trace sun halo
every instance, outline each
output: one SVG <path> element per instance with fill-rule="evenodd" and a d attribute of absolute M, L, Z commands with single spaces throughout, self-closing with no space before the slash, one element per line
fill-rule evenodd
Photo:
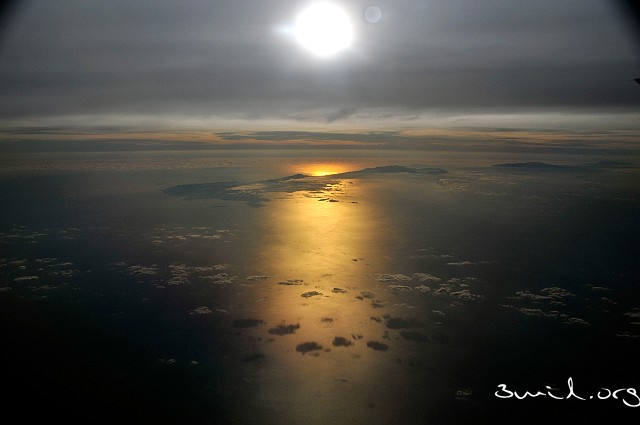
<path fill-rule="evenodd" d="M 331 3 L 323 2 L 311 4 L 300 12 L 296 17 L 293 31 L 296 39 L 302 46 L 318 57 L 329 57 L 347 48 L 352 44 L 354 36 L 351 20 L 346 12 L 339 7 Z"/>

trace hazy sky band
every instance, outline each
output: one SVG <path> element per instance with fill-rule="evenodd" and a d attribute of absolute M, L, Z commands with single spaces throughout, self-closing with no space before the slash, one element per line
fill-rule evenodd
<path fill-rule="evenodd" d="M 153 127 L 156 120 L 173 129 L 208 127 L 242 129 L 243 125 L 318 130 L 312 126 L 355 126 L 381 121 L 389 128 L 449 127 L 472 126 L 509 126 L 527 128 L 539 126 L 538 114 L 560 114 L 565 118 L 547 123 L 550 129 L 572 126 L 580 131 L 580 122 L 598 123 L 575 116 L 604 117 L 600 124 L 610 128 L 612 115 L 624 130 L 638 130 L 638 121 L 633 115 L 640 104 L 640 88 L 632 80 L 640 71 L 638 48 L 631 26 L 615 3 L 595 0 L 484 1 L 442 0 L 425 1 L 401 0 L 373 2 L 382 10 L 382 19 L 376 23 L 367 22 L 363 13 L 372 1 L 339 1 L 354 19 L 356 38 L 352 48 L 329 59 L 314 58 L 296 44 L 288 31 L 296 14 L 307 1 L 91 1 L 71 0 L 55 1 L 20 1 L 9 19 L 5 19 L 0 48 L 0 112 L 3 128 L 38 126 L 99 126 Z M 520 114 L 517 126 L 505 115 Z"/>

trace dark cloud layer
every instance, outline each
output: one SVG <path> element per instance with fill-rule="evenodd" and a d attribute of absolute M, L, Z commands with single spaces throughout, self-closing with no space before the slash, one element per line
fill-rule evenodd
<path fill-rule="evenodd" d="M 382 108 L 388 116 L 418 114 L 426 110 L 501 110 L 541 108 L 601 109 L 638 106 L 640 97 L 632 81 L 638 69 L 637 46 L 630 23 L 613 3 L 592 0 L 540 1 L 378 0 L 383 16 L 379 23 L 371 24 L 363 18 L 368 1 L 340 1 L 355 20 L 356 41 L 352 48 L 335 58 L 320 60 L 305 53 L 285 31 L 304 2 L 289 0 L 267 2 L 260 0 L 224 1 L 198 0 L 180 1 L 68 0 L 55 2 L 36 0 L 15 4 L 9 19 L 5 19 L 0 48 L 0 114 L 7 119 L 85 115 L 163 114 L 194 117 L 232 117 L 334 122 Z"/>

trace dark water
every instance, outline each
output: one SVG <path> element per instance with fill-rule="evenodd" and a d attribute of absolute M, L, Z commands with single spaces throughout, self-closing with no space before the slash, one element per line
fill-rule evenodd
<path fill-rule="evenodd" d="M 0 184 L 0 319 L 6 414 L 17 413 L 26 419 L 59 417 L 71 421 L 135 421 L 143 423 L 276 424 L 302 423 L 367 424 L 532 423 L 608 418 L 612 414 L 635 415 L 640 401 L 631 390 L 618 391 L 616 400 L 606 390 L 640 388 L 640 301 L 638 287 L 640 264 L 640 171 L 633 159 L 620 163 L 600 163 L 596 157 L 520 157 L 485 154 L 481 157 L 385 152 L 268 153 L 129 153 L 16 155 L 4 158 Z M 501 383 L 506 385 L 499 395 L 541 391 L 548 395 L 523 399 L 495 397 Z M 495 164 L 540 161 L 559 167 L 527 166 L 491 167 Z M 568 398 L 570 377 L 575 395 Z"/>

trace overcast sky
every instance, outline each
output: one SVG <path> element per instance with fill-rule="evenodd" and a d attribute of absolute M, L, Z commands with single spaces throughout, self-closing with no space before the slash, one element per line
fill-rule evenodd
<path fill-rule="evenodd" d="M 329 58 L 318 58 L 300 46 L 290 32 L 295 16 L 308 1 L 276 0 L 34 0 L 18 2 L 3 22 L 0 45 L 0 123 L 5 129 L 65 126 L 95 127 L 96 132 L 111 128 L 130 128 L 221 129 L 231 130 L 281 128 L 313 129 L 364 128 L 370 123 L 381 127 L 444 126 L 550 128 L 587 125 L 638 130 L 640 87 L 631 80 L 640 76 L 640 46 L 630 23 L 611 0 L 375 0 L 333 1 L 347 11 L 354 22 L 355 40 L 351 47 Z M 364 10 L 371 5 L 379 6 L 383 16 L 376 24 L 366 21 Z"/>

